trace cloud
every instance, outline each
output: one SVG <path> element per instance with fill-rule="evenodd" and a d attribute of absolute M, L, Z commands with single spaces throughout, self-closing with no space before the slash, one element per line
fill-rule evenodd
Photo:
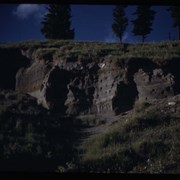
<path fill-rule="evenodd" d="M 32 4 L 19 4 L 13 12 L 13 14 L 17 16 L 18 18 L 22 20 L 26 19 L 30 17 L 38 18 L 39 19 L 40 17 L 41 19 L 44 14 L 46 10 L 44 5 Z"/>

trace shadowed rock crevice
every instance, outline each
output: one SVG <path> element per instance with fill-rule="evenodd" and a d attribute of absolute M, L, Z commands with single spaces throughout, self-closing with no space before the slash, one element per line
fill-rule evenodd
<path fill-rule="evenodd" d="M 71 77 L 71 73 L 65 70 L 61 69 L 57 66 L 55 66 L 55 67 L 50 74 L 48 80 L 44 86 L 45 96 L 46 101 L 50 109 L 54 112 L 58 112 L 64 114 L 65 114 L 67 107 L 65 106 L 65 102 L 67 98 L 68 89 L 67 86 L 70 81 Z"/>
<path fill-rule="evenodd" d="M 166 73 L 170 72 L 174 77 L 174 80 L 175 82 L 173 86 L 174 91 L 175 95 L 179 94 L 180 92 L 180 68 L 179 70 L 180 66 L 180 58 L 174 58 L 166 64 L 164 68 Z"/>
<path fill-rule="evenodd" d="M 112 100 L 112 106 L 113 110 L 115 113 L 115 115 L 117 115 L 121 113 L 129 110 L 132 109 L 136 99 L 138 95 L 137 88 L 136 89 L 136 84 L 133 82 L 131 82 L 127 84 L 123 83 L 125 82 L 120 82 L 117 86 L 116 92 L 115 95 Z"/>
<path fill-rule="evenodd" d="M 152 75 L 154 69 L 159 68 L 159 66 L 150 59 L 140 58 L 132 58 L 128 61 L 127 66 L 128 71 L 127 78 L 130 80 L 132 80 L 133 77 L 136 72 L 138 72 L 139 69 L 141 69 L 145 72 L 149 74 L 151 78 L 151 74 Z"/>
<path fill-rule="evenodd" d="M 19 69 L 19 68 L 27 66 L 29 62 L 29 59 L 22 55 L 20 49 L 0 49 L 0 88 L 4 89 L 8 89 L 15 90 L 16 78 L 16 74 Z"/>

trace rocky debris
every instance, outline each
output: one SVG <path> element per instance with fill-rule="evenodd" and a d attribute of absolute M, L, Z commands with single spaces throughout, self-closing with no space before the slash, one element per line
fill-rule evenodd
<path fill-rule="evenodd" d="M 48 111 L 42 107 L 38 105 L 37 102 L 36 98 L 33 97 L 27 94 L 22 93 L 18 93 L 14 91 L 10 90 L 1 90 L 0 88 L 0 113 L 6 112 L 7 113 L 9 112 L 13 114 L 30 115 L 37 115 L 41 113 Z"/>
<path fill-rule="evenodd" d="M 175 102 L 168 102 L 169 107 L 170 106 L 173 106 L 177 103 Z"/>

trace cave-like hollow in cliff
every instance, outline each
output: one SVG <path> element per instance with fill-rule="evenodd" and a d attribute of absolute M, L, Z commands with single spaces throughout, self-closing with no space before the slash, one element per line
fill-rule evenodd
<path fill-rule="evenodd" d="M 133 106 L 138 94 L 136 86 L 137 85 L 133 82 L 126 84 L 123 82 L 121 82 L 117 85 L 116 94 L 112 100 L 112 108 L 114 111 L 116 116 L 122 112 L 128 111 L 129 110 L 133 108 Z"/>
<path fill-rule="evenodd" d="M 50 109 L 54 112 L 58 112 L 64 114 L 65 114 L 67 107 L 64 105 L 67 98 L 67 95 L 68 91 L 67 86 L 70 80 L 71 75 L 68 71 L 58 68 L 60 67 L 55 67 L 53 71 L 51 73 L 48 80 L 46 90 L 46 101 L 50 103 Z"/>
<path fill-rule="evenodd" d="M 22 67 L 24 67 L 29 64 L 29 59 L 22 55 L 20 49 L 0 49 L 0 84 L 0 88 L 4 89 L 8 89 L 15 90 L 16 79 L 16 75 L 17 71 Z"/>
<path fill-rule="evenodd" d="M 175 83 L 173 88 L 174 90 L 175 95 L 180 94 L 180 58 L 174 58 L 166 64 L 164 68 L 164 70 L 166 73 L 170 72 L 174 77 L 174 79 Z"/>

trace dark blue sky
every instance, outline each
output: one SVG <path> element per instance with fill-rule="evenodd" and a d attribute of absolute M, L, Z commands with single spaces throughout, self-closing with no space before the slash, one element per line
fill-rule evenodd
<path fill-rule="evenodd" d="M 0 32 L 0 42 L 11 42 L 29 40 L 38 40 L 45 39 L 40 31 L 41 27 L 41 22 L 43 15 L 46 11 L 46 5 L 30 4 L 0 4 L 0 25 L 1 23 Z M 118 40 L 114 35 L 112 31 L 111 27 L 113 20 L 112 13 L 114 6 L 112 5 L 71 5 L 72 15 L 72 26 L 75 30 L 75 40 L 86 41 L 95 41 L 114 42 Z M 173 21 L 168 11 L 166 10 L 168 6 L 152 6 L 152 9 L 156 11 L 155 19 L 153 25 L 153 31 L 147 36 L 146 41 L 163 41 L 168 40 L 168 35 L 170 31 L 172 39 L 177 39 L 176 29 L 172 27 Z M 134 37 L 131 32 L 132 28 L 132 24 L 130 22 L 129 24 L 123 38 L 124 42 L 138 42 L 141 38 L 138 36 Z M 130 20 L 135 19 L 135 18 L 132 14 L 135 10 L 137 6 L 129 6 L 126 9 L 126 14 Z"/>

